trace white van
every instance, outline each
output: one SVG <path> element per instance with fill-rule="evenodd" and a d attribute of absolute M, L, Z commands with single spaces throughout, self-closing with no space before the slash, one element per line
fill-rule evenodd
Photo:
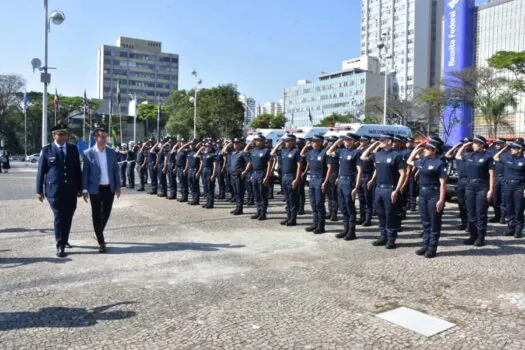
<path fill-rule="evenodd" d="M 313 137 L 315 135 L 322 135 L 326 134 L 329 130 L 329 128 L 325 127 L 300 127 L 296 128 L 290 128 L 286 130 L 288 133 L 292 133 L 293 134 L 298 138 L 303 138 L 305 139 Z"/>
<path fill-rule="evenodd" d="M 263 136 L 268 140 L 272 140 L 274 146 L 284 135 L 285 133 L 286 132 L 282 129 L 252 129 L 247 133 L 246 142 L 248 143 L 252 141 L 254 136 L 258 134 L 260 134 Z"/>
<path fill-rule="evenodd" d="M 334 135 L 341 136 L 347 133 L 354 133 L 361 136 L 367 136 L 373 138 L 378 138 L 382 134 L 391 134 L 398 135 L 406 137 L 412 137 L 412 133 L 411 129 L 405 126 L 401 125 L 391 125 L 369 124 L 363 124 L 356 123 L 352 124 L 336 124 L 336 127 L 331 129 L 324 137 Z"/>

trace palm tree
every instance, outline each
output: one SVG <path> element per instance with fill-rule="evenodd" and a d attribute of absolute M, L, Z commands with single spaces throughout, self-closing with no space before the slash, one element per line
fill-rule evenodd
<path fill-rule="evenodd" d="M 500 95 L 494 98 L 489 100 L 484 107 L 479 109 L 488 127 L 488 131 L 489 137 L 493 138 L 497 137 L 498 133 L 498 128 L 501 126 L 509 128 L 512 128 L 512 126 L 506 119 L 508 113 L 509 107 L 516 108 L 517 104 L 517 101 L 514 95 L 510 92 L 505 92 Z"/>

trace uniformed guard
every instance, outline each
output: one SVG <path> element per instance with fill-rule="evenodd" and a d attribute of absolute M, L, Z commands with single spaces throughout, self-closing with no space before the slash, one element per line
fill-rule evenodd
<path fill-rule="evenodd" d="M 190 143 L 185 143 L 185 139 L 181 139 L 180 142 L 181 145 L 177 148 L 176 157 L 176 170 L 178 186 L 180 190 L 180 197 L 177 201 L 182 203 L 188 201 L 188 177 L 186 171 L 185 171 L 187 159 L 187 148 Z"/>
<path fill-rule="evenodd" d="M 408 180 L 410 173 L 410 168 L 407 166 L 405 179 L 402 185 L 400 190 L 399 197 L 396 203 L 398 224 L 398 231 L 402 231 L 401 222 L 406 219 L 406 215 L 408 195 Z M 406 154 L 405 147 L 406 140 L 403 136 L 399 135 L 394 135 L 394 146 L 393 148 L 395 152 L 399 153 L 402 157 L 405 164 L 407 159 L 409 155 Z"/>
<path fill-rule="evenodd" d="M 297 226 L 297 216 L 299 209 L 299 186 L 302 180 L 302 164 L 299 150 L 296 145 L 296 136 L 291 134 L 286 134 L 280 142 L 273 148 L 271 155 L 274 156 L 279 156 L 282 164 L 282 188 L 285 196 L 286 204 L 287 218 L 279 223 L 282 225 L 291 226 Z M 284 145 L 284 148 L 280 148 Z"/>
<path fill-rule="evenodd" d="M 61 124 L 51 128 L 54 142 L 43 147 L 39 158 L 38 169 L 36 180 L 36 191 L 39 201 L 43 202 L 46 197 L 54 215 L 54 227 L 56 243 L 56 255 L 61 258 L 66 256 L 65 250 L 66 246 L 70 247 L 68 242 L 72 221 L 77 204 L 77 197 L 81 195 L 82 191 L 82 177 L 80 159 L 79 153 L 77 147 L 71 144 L 67 143 L 68 137 L 67 124 Z"/>
<path fill-rule="evenodd" d="M 189 145 L 189 151 L 187 152 L 187 156 L 185 172 L 188 177 L 188 182 L 189 188 L 191 192 L 192 198 L 191 202 L 187 203 L 190 205 L 199 205 L 200 199 L 200 192 L 199 175 L 198 170 L 200 166 L 200 158 L 196 157 L 196 153 L 200 146 L 201 145 L 198 139 L 194 138 Z"/>
<path fill-rule="evenodd" d="M 524 225 L 525 195 L 525 159 L 524 154 L 525 148 L 525 144 L 522 140 L 517 140 L 499 151 L 494 157 L 495 161 L 504 165 L 504 174 L 506 183 L 504 197 L 506 204 L 506 215 L 507 221 L 506 236 L 514 235 L 515 238 L 523 238 L 522 232 Z M 510 148 L 510 152 L 506 151 Z"/>
<path fill-rule="evenodd" d="M 157 170 L 158 180 L 158 192 L 157 197 L 167 197 L 167 159 L 169 150 L 171 149 L 170 144 L 170 137 L 165 137 L 162 142 L 159 152 L 157 152 L 157 166 L 158 172 Z"/>
<path fill-rule="evenodd" d="M 377 179 L 375 198 L 375 203 L 379 221 L 379 225 L 381 236 L 378 240 L 374 241 L 372 245 L 379 246 L 386 245 L 386 249 L 396 249 L 395 243 L 397 236 L 398 224 L 396 216 L 396 205 L 406 174 L 406 164 L 401 155 L 393 150 L 393 136 L 385 134 L 380 136 L 380 140 L 374 144 L 363 153 L 361 160 L 366 161 L 370 159 L 373 161 L 376 169 L 373 178 Z"/>
<path fill-rule="evenodd" d="M 151 195 L 156 195 L 158 190 L 158 186 L 157 163 L 157 153 L 159 150 L 160 144 L 155 142 L 153 139 L 150 139 L 149 142 L 151 146 L 148 153 L 148 170 L 151 186 L 149 193 Z"/>
<path fill-rule="evenodd" d="M 310 171 L 309 194 L 312 211 L 312 225 L 304 229 L 308 232 L 312 232 L 315 234 L 321 234 L 325 232 L 325 224 L 326 216 L 325 199 L 329 181 L 331 176 L 332 166 L 328 161 L 327 150 L 323 147 L 324 137 L 321 135 L 315 135 L 304 147 L 301 151 L 301 155 L 307 162 Z"/>
<path fill-rule="evenodd" d="M 268 187 L 269 187 L 269 192 L 268 199 L 274 199 L 274 185 L 275 183 L 274 170 L 276 166 L 275 158 L 270 156 L 270 160 L 272 163 L 272 169 L 270 169 L 270 175 Z M 270 139 L 265 139 L 265 147 L 268 151 L 268 154 L 270 154 L 272 149 L 273 149 L 273 141 Z"/>
<path fill-rule="evenodd" d="M 302 165 L 301 166 L 302 175 L 301 176 L 301 181 L 298 188 L 299 190 L 299 209 L 297 215 L 306 215 L 305 209 L 306 201 L 306 186 L 308 170 L 308 164 L 305 158 L 301 157 L 300 160 Z M 297 138 L 297 147 L 300 153 L 306 145 L 306 139 L 302 138 Z"/>
<path fill-rule="evenodd" d="M 266 220 L 267 216 L 268 200 L 268 196 L 271 172 L 273 166 L 270 154 L 271 151 L 265 145 L 265 138 L 261 135 L 255 135 L 251 143 L 246 146 L 244 150 L 249 156 L 249 161 L 245 170 L 248 175 L 247 170 L 252 172 L 251 179 L 250 179 L 253 187 L 255 202 L 257 209 L 256 213 L 250 219 Z"/>
<path fill-rule="evenodd" d="M 242 138 L 235 138 L 232 143 L 226 143 L 223 149 L 223 154 L 226 158 L 226 160 L 230 165 L 231 182 L 233 190 L 236 206 L 230 213 L 234 215 L 242 215 L 243 213 L 245 190 L 245 183 L 244 179 L 246 175 L 245 171 L 248 161 L 243 149 L 244 147 Z"/>
<path fill-rule="evenodd" d="M 224 143 L 222 139 L 218 139 L 216 142 L 217 148 L 216 152 L 217 162 L 217 176 L 216 174 L 218 189 L 218 194 L 217 199 L 224 200 L 226 197 L 226 171 L 225 167 L 226 165 L 222 154 L 222 150 Z"/>
<path fill-rule="evenodd" d="M 231 171 L 231 164 L 232 158 L 227 156 L 228 154 L 223 153 L 223 157 L 225 157 L 226 175 L 226 191 L 230 193 L 230 198 L 226 201 L 231 203 L 236 202 L 236 198 L 235 197 L 233 181 Z M 232 144 L 232 140 L 227 140 L 224 145 L 229 144 L 231 145 L 227 148 L 231 151 Z"/>
<path fill-rule="evenodd" d="M 416 251 L 416 255 L 423 255 L 427 258 L 432 258 L 436 256 L 437 249 L 441 230 L 442 214 L 445 204 L 446 188 L 447 168 L 446 161 L 438 155 L 441 153 L 441 145 L 435 141 L 431 141 L 417 146 L 412 152 L 406 163 L 418 170 L 419 176 L 419 211 L 423 228 L 423 238 L 422 247 Z M 423 151 L 423 157 L 417 160 L 416 157 Z"/>
<path fill-rule="evenodd" d="M 487 143 L 483 136 L 478 135 L 473 138 L 473 142 L 463 144 L 456 155 L 456 160 L 464 160 L 468 182 L 466 190 L 467 208 L 469 224 L 470 238 L 464 241 L 465 246 L 474 244 L 477 248 L 485 245 L 485 238 L 487 227 L 487 216 L 488 204 L 492 197 L 495 178 L 494 171 L 494 162 L 490 153 L 485 150 Z M 472 145 L 473 152 L 465 155 L 464 151 L 468 145 Z"/>
<path fill-rule="evenodd" d="M 138 174 L 139 180 L 139 186 L 137 191 L 145 191 L 145 186 L 147 185 L 148 179 L 147 158 L 147 154 L 149 151 L 149 147 L 147 142 L 143 144 L 139 144 L 140 147 L 137 153 L 137 166 L 136 166 Z"/>
<path fill-rule="evenodd" d="M 462 231 L 465 230 L 469 231 L 468 224 L 468 216 L 466 206 L 466 190 L 468 182 L 468 179 L 465 166 L 465 161 L 458 159 L 457 160 L 455 156 L 460 148 L 464 144 L 469 143 L 471 139 L 465 138 L 464 140 L 456 145 L 447 152 L 445 156 L 446 158 L 455 162 L 455 165 L 458 176 L 456 191 L 458 205 L 459 215 L 461 223 L 457 225 L 457 229 Z M 463 150 L 463 154 L 468 154 L 473 151 L 470 145 Z"/>
<path fill-rule="evenodd" d="M 353 133 L 349 133 L 344 135 L 333 145 L 329 151 L 329 155 L 336 156 L 339 162 L 338 191 L 339 207 L 343 218 L 344 230 L 335 236 L 338 238 L 343 238 L 348 241 L 356 239 L 356 216 L 355 197 L 357 194 L 357 189 L 359 185 L 357 164 L 361 156 L 361 151 L 356 147 L 356 143 L 360 140 L 360 136 Z M 344 145 L 343 149 L 338 146 Z"/>
<path fill-rule="evenodd" d="M 410 174 L 407 174 L 408 187 L 407 198 L 407 206 L 410 211 L 413 212 L 417 211 L 418 183 L 418 177 L 415 176 L 415 172 L 410 171 Z M 411 154 L 415 148 L 416 144 L 415 139 L 411 137 L 406 137 L 405 154 L 405 159 L 408 159 Z"/>
<path fill-rule="evenodd" d="M 358 189 L 358 193 L 360 209 L 360 214 L 363 219 L 362 226 L 367 227 L 372 225 L 373 199 L 374 201 L 373 189 L 368 186 L 369 181 L 372 179 L 375 169 L 374 164 L 371 160 L 365 161 L 359 159 L 357 164 L 359 181 L 356 185 Z M 360 136 L 360 145 L 359 149 L 362 153 L 370 147 L 370 137 L 366 136 Z"/>
<path fill-rule="evenodd" d="M 167 186 L 167 200 L 175 200 L 177 196 L 177 174 L 176 161 L 177 149 L 181 144 L 177 142 L 174 137 L 170 137 L 170 148 L 169 152 L 167 156 L 167 168 L 166 172 Z"/>
<path fill-rule="evenodd" d="M 123 187 L 127 187 L 126 182 L 127 184 L 127 167 L 128 145 L 124 142 L 117 153 L 117 158 L 120 171 L 121 186 Z"/>
<path fill-rule="evenodd" d="M 491 203 L 493 207 L 494 211 L 494 216 L 488 222 L 494 223 L 498 223 L 505 224 L 505 201 L 503 200 L 505 189 L 506 183 L 504 173 L 505 164 L 501 162 L 495 162 L 495 178 L 494 191 Z M 500 151 L 504 148 L 506 144 L 506 140 L 502 138 L 497 138 L 494 142 L 494 147 L 489 149 L 490 153 L 494 155 Z"/>
<path fill-rule="evenodd" d="M 338 215 L 338 191 L 336 182 L 339 174 L 339 161 L 335 153 L 331 157 L 327 152 L 328 158 L 328 162 L 331 166 L 331 175 L 329 180 L 328 187 L 326 192 L 327 196 L 328 208 L 327 217 L 332 221 L 338 221 L 337 213 Z M 338 140 L 337 136 L 330 136 L 325 138 L 326 143 L 325 148 L 330 149 L 334 143 L 336 143 Z"/>
<path fill-rule="evenodd" d="M 215 183 L 218 166 L 217 161 L 217 152 L 213 149 L 213 145 L 211 141 L 207 141 L 207 143 L 198 150 L 195 156 L 200 158 L 200 167 L 198 173 L 200 176 L 202 173 L 203 184 L 204 188 L 204 192 L 206 199 L 206 203 L 201 207 L 208 209 L 214 208 L 215 190 Z"/>
<path fill-rule="evenodd" d="M 127 184 L 127 188 L 132 189 L 134 189 L 135 185 L 135 172 L 136 162 L 137 158 L 138 146 L 136 146 L 134 141 L 130 141 L 128 145 L 128 151 L 126 155 L 127 169 L 126 168 Z"/>

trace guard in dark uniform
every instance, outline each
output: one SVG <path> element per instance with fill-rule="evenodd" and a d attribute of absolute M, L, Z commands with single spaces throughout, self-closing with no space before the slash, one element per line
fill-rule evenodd
<path fill-rule="evenodd" d="M 176 156 L 176 170 L 178 186 L 180 190 L 180 198 L 177 200 L 180 202 L 188 202 L 188 179 L 187 172 L 185 171 L 187 160 L 187 148 L 191 143 L 183 143 L 186 141 L 183 139 L 179 141 L 182 145 L 177 149 Z"/>
<path fill-rule="evenodd" d="M 140 145 L 139 151 L 137 153 L 137 166 L 136 166 L 138 174 L 139 180 L 139 186 L 137 191 L 145 191 L 145 187 L 147 184 L 148 179 L 147 158 L 147 154 L 149 151 L 149 147 L 148 143 L 143 143 L 145 144 Z"/>
<path fill-rule="evenodd" d="M 505 165 L 501 162 L 495 162 L 495 178 L 494 191 L 491 203 L 493 207 L 494 211 L 494 216 L 488 222 L 494 223 L 498 223 L 505 224 L 505 201 L 503 200 L 505 189 L 506 183 L 504 173 L 504 169 Z M 506 139 L 499 138 L 494 141 L 494 147 L 490 148 L 489 152 L 494 155 L 504 148 L 506 144 Z"/>
<path fill-rule="evenodd" d="M 338 220 L 337 213 L 338 215 L 338 191 L 336 182 L 339 174 L 339 161 L 335 152 L 331 157 L 327 152 L 328 158 L 328 164 L 331 165 L 331 173 L 326 193 L 327 195 L 328 209 L 327 216 L 330 220 L 334 222 Z M 338 140 L 337 136 L 330 136 L 325 139 L 326 143 L 325 148 L 330 149 L 334 143 L 336 143 Z"/>
<path fill-rule="evenodd" d="M 273 172 L 274 169 L 276 165 L 275 159 L 274 157 L 270 157 L 270 159 L 272 163 L 272 168 L 270 171 L 270 177 L 268 186 L 269 188 L 269 192 L 268 199 L 274 199 L 274 190 L 275 178 Z M 273 148 L 273 143 L 271 139 L 266 139 L 265 142 L 265 147 L 268 151 L 269 155 L 270 154 Z"/>
<path fill-rule="evenodd" d="M 324 137 L 321 135 L 315 135 L 304 147 L 301 151 L 301 155 L 307 162 L 310 172 L 310 179 L 309 188 L 310 202 L 312 210 L 312 225 L 304 229 L 308 232 L 312 232 L 315 234 L 321 234 L 325 232 L 326 209 L 325 204 L 326 193 L 331 173 L 331 166 L 328 161 L 327 150 L 323 146 Z"/>
<path fill-rule="evenodd" d="M 456 155 L 456 159 L 464 161 L 468 182 L 466 191 L 468 219 L 469 223 L 470 238 L 464 241 L 465 246 L 474 244 L 477 248 L 485 245 L 485 238 L 487 227 L 487 218 L 488 204 L 491 199 L 493 194 L 494 178 L 494 162 L 490 153 L 485 150 L 487 144 L 484 137 L 478 135 L 473 138 L 472 146 L 473 152 L 469 154 L 464 153 L 465 148 L 472 143 L 467 143 L 461 146 L 461 147 Z"/>
<path fill-rule="evenodd" d="M 126 171 L 127 181 L 127 188 L 132 189 L 134 189 L 135 185 L 135 171 L 137 156 L 138 148 L 133 141 L 130 141 L 128 147 L 128 151 L 126 157 L 127 167 Z"/>
<path fill-rule="evenodd" d="M 357 185 L 360 208 L 360 214 L 363 219 L 362 226 L 367 227 L 372 225 L 373 200 L 374 198 L 372 189 L 368 187 L 368 183 L 372 178 L 375 170 L 373 162 L 371 160 L 365 161 L 359 159 L 357 164 L 359 181 Z M 366 136 L 360 136 L 360 145 L 359 149 L 362 154 L 370 146 L 370 138 Z"/>
<path fill-rule="evenodd" d="M 358 178 L 357 180 L 358 170 L 357 165 L 361 155 L 361 151 L 355 147 L 361 136 L 351 133 L 346 134 L 333 145 L 329 151 L 329 155 L 336 155 L 339 162 L 338 191 L 339 207 L 343 218 L 344 230 L 335 236 L 338 238 L 343 238 L 348 241 L 356 239 L 356 216 L 355 197 L 357 193 Z M 338 147 L 344 144 L 344 148 Z"/>
<path fill-rule="evenodd" d="M 199 171 L 202 175 L 203 183 L 205 188 L 204 191 L 206 198 L 206 203 L 201 207 L 208 209 L 214 208 L 215 190 L 215 183 L 218 165 L 217 158 L 217 152 L 213 148 L 213 143 L 209 141 L 200 149 L 197 154 L 200 159 L 200 167 Z"/>
<path fill-rule="evenodd" d="M 224 200 L 226 192 L 226 172 L 224 158 L 221 151 L 224 145 L 223 139 L 218 139 L 216 143 L 217 147 L 216 155 L 217 159 L 217 176 L 218 194 L 217 199 Z"/>
<path fill-rule="evenodd" d="M 456 159 L 455 154 L 456 156 L 457 152 L 462 145 L 470 142 L 471 139 L 465 138 L 462 142 L 456 145 L 446 153 L 445 157 L 451 161 L 455 162 L 455 165 L 458 176 L 458 180 L 456 188 L 456 192 L 457 198 L 459 215 L 461 223 L 457 227 L 458 230 L 469 230 L 468 226 L 468 216 L 466 206 L 466 191 L 468 180 L 465 163 L 462 159 Z M 464 155 L 472 153 L 472 148 L 469 146 L 462 151 Z"/>
<path fill-rule="evenodd" d="M 442 214 L 445 204 L 446 189 L 447 167 L 446 160 L 438 155 L 441 153 L 441 145 L 435 141 L 430 141 L 425 144 L 417 146 L 413 151 L 407 160 L 407 164 L 417 169 L 419 176 L 419 210 L 421 217 L 421 221 L 423 228 L 423 238 L 422 247 L 416 251 L 416 255 L 423 255 L 427 258 L 432 258 L 436 256 L 437 249 L 441 230 Z M 424 154 L 420 159 L 416 160 L 416 158 L 423 150 Z"/>
<path fill-rule="evenodd" d="M 374 241 L 372 245 L 379 246 L 386 245 L 386 249 L 396 249 L 395 243 L 397 236 L 398 225 L 396 204 L 400 194 L 401 187 L 405 181 L 406 171 L 406 164 L 401 155 L 393 150 L 393 135 L 380 135 L 380 140 L 376 142 L 362 154 L 361 159 L 364 161 L 373 160 L 376 170 L 376 176 L 377 182 L 375 196 L 375 204 L 379 220 L 379 225 L 381 236 L 378 240 Z"/>
<path fill-rule="evenodd" d="M 272 151 L 271 156 L 279 156 L 282 163 L 282 187 L 286 201 L 287 218 L 279 223 L 282 225 L 291 226 L 297 226 L 297 221 L 296 221 L 299 209 L 299 186 L 302 180 L 302 164 L 299 150 L 296 145 L 296 135 L 288 134 L 283 137 L 283 141 L 279 142 Z M 284 142 L 284 148 L 281 148 Z"/>
<path fill-rule="evenodd" d="M 198 170 L 200 167 L 200 159 L 196 155 L 198 148 L 200 144 L 197 139 L 193 139 L 189 146 L 189 150 L 187 154 L 187 158 L 185 171 L 188 175 L 188 180 L 189 188 L 191 192 L 192 198 L 191 202 L 187 203 L 190 205 L 199 205 L 200 199 L 200 192 L 199 175 Z"/>
<path fill-rule="evenodd" d="M 408 178 L 410 174 L 410 168 L 407 166 L 405 180 L 401 187 L 399 197 L 396 203 L 398 224 L 398 231 L 401 231 L 402 227 L 402 221 L 406 219 L 406 215 L 408 195 Z M 406 139 L 402 136 L 398 135 L 394 135 L 394 151 L 400 154 L 405 164 L 408 157 L 405 151 L 405 145 Z"/>
<path fill-rule="evenodd" d="M 271 171 L 273 166 L 270 154 L 271 151 L 265 145 L 265 138 L 261 135 L 256 135 L 253 139 L 253 141 L 245 147 L 244 152 L 249 155 L 249 160 L 246 170 L 250 170 L 252 174 L 250 179 L 253 187 L 255 202 L 257 209 L 256 213 L 250 219 L 266 220 L 268 204 L 268 196 Z"/>
<path fill-rule="evenodd" d="M 157 166 L 158 172 L 157 170 L 158 180 L 158 192 L 157 197 L 167 197 L 167 160 L 168 154 L 170 150 L 170 138 L 166 136 L 163 140 L 160 146 L 160 150 L 157 154 Z"/>
<path fill-rule="evenodd" d="M 505 189 L 504 200 L 506 203 L 506 211 L 507 223 L 506 236 L 514 235 L 515 238 L 522 238 L 523 236 L 525 201 L 525 159 L 524 155 L 525 147 L 525 143 L 519 140 L 517 140 L 499 151 L 494 157 L 495 161 L 504 165 L 504 173 L 506 184 Z M 510 148 L 510 152 L 507 152 L 508 148 Z"/>
<path fill-rule="evenodd" d="M 177 173 L 176 163 L 177 147 L 181 145 L 176 142 L 175 138 L 171 137 L 169 144 L 171 148 L 167 156 L 167 169 L 166 173 L 167 185 L 167 199 L 172 200 L 176 199 L 177 193 L 177 182 L 176 180 L 177 176 L 176 171 Z"/>
<path fill-rule="evenodd" d="M 157 152 L 159 152 L 160 147 L 160 143 L 155 143 L 154 139 L 149 141 L 152 145 L 148 153 L 148 170 L 149 176 L 151 183 L 151 187 L 148 193 L 151 195 L 156 195 L 158 190 L 158 186 L 157 163 Z"/>
<path fill-rule="evenodd" d="M 227 201 L 231 203 L 235 202 L 236 201 L 235 197 L 234 188 L 231 171 L 231 162 L 232 158 L 227 156 L 228 155 L 223 154 L 223 157 L 227 157 L 225 158 L 226 166 L 226 191 L 230 193 L 230 197 Z M 226 144 L 230 144 L 229 150 L 231 147 L 232 141 L 228 140 L 225 145 L 226 147 Z"/>
<path fill-rule="evenodd" d="M 306 215 L 305 209 L 306 199 L 306 186 L 308 170 L 308 164 L 305 157 L 301 157 L 300 162 L 301 160 L 301 168 L 302 174 L 301 181 L 299 185 L 299 209 L 297 215 Z M 297 146 L 300 153 L 306 145 L 306 140 L 303 138 L 297 138 Z"/>
<path fill-rule="evenodd" d="M 82 177 L 80 159 L 79 153 L 77 147 L 71 144 L 67 143 L 68 137 L 67 124 L 61 124 L 51 128 L 54 142 L 43 147 L 39 158 L 38 169 L 36 180 L 36 191 L 38 199 L 42 202 L 46 197 L 54 215 L 54 227 L 56 243 L 57 256 L 61 258 L 66 256 L 65 249 L 68 244 L 69 237 L 72 221 L 77 204 L 77 197 L 81 195 L 82 187 Z"/>
<path fill-rule="evenodd" d="M 407 208 L 412 212 L 417 211 L 418 183 L 418 177 L 415 176 L 415 171 L 413 172 L 411 171 L 408 177 Z M 411 154 L 416 146 L 415 139 L 411 137 L 407 137 L 406 140 L 405 155 L 405 159 L 408 159 Z"/>
<path fill-rule="evenodd" d="M 239 138 L 235 138 L 232 143 L 227 143 L 223 149 L 223 155 L 227 157 L 226 161 L 229 161 L 230 167 L 231 181 L 236 205 L 235 209 L 231 211 L 231 214 L 236 215 L 242 215 L 243 213 L 245 190 L 245 183 L 244 179 L 246 175 L 245 170 L 249 159 L 245 156 L 244 149 L 243 140 Z M 233 144 L 233 150 L 231 148 Z"/>
<path fill-rule="evenodd" d="M 127 167 L 128 145 L 124 143 L 123 143 L 120 148 L 120 149 L 117 153 L 117 159 L 120 171 L 121 187 L 127 187 L 126 182 L 127 184 Z"/>

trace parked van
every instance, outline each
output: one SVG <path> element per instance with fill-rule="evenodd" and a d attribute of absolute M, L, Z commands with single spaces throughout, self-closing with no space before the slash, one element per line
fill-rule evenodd
<path fill-rule="evenodd" d="M 367 136 L 373 138 L 378 138 L 382 134 L 391 134 L 398 135 L 406 137 L 412 137 L 412 133 L 411 129 L 405 126 L 401 125 L 390 125 L 370 124 L 366 124 L 354 123 L 352 124 L 336 124 L 336 127 L 330 129 L 330 131 L 324 136 L 329 136 L 333 135 L 337 136 L 341 136 L 347 133 L 353 133 L 357 134 L 361 136 Z"/>
<path fill-rule="evenodd" d="M 329 130 L 329 128 L 325 127 L 300 127 L 296 128 L 288 128 L 286 131 L 293 134 L 298 138 L 302 138 L 307 139 L 312 137 L 315 135 L 322 135 L 326 134 Z"/>
<path fill-rule="evenodd" d="M 274 146 L 283 136 L 284 136 L 285 132 L 283 129 L 252 129 L 247 132 L 246 142 L 248 143 L 252 141 L 254 136 L 258 134 L 260 134 L 266 138 L 268 140 L 272 140 Z"/>

